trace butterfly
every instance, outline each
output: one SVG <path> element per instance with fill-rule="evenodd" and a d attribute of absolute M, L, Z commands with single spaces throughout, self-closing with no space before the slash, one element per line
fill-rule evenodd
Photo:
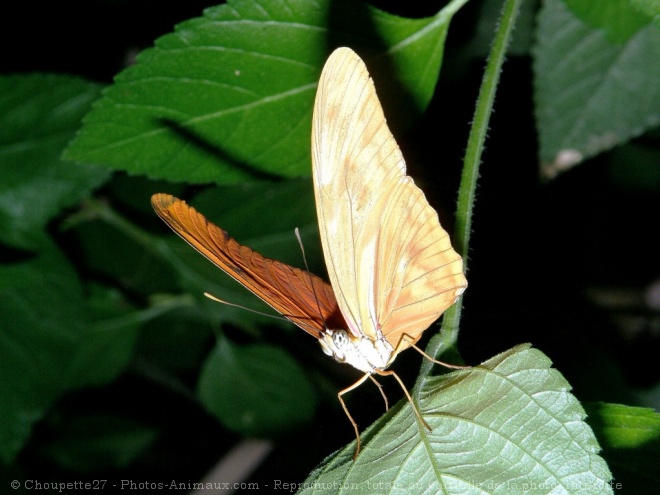
<path fill-rule="evenodd" d="M 360 449 L 359 430 L 341 397 L 375 375 L 392 375 L 400 383 L 418 418 L 427 426 L 398 375 L 388 368 L 402 350 L 413 347 L 430 359 L 415 345 L 426 328 L 460 297 L 467 286 L 461 257 L 452 247 L 448 234 L 441 226 L 437 215 L 411 177 L 407 176 L 404 158 L 387 124 L 371 78 L 363 61 L 350 48 L 339 48 L 331 54 L 322 71 L 315 100 L 312 128 L 313 183 L 320 234 L 330 284 L 309 272 L 265 257 L 238 242 L 183 201 L 166 194 L 155 194 L 151 201 L 156 213 L 180 236 L 209 260 L 319 342 L 323 351 L 337 361 L 349 364 L 364 373 L 358 381 L 338 393 L 338 398 L 355 431 L 357 439 L 356 456 Z"/>

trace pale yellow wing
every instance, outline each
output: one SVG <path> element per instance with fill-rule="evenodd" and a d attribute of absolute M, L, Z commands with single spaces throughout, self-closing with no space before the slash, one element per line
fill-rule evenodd
<path fill-rule="evenodd" d="M 454 251 L 434 209 L 429 205 L 423 193 L 406 174 L 404 159 L 388 127 L 372 81 L 362 60 L 349 48 L 338 48 L 328 59 L 322 73 L 315 102 L 312 135 L 313 172 L 317 211 L 324 254 L 330 279 L 340 308 L 351 332 L 376 340 L 378 328 L 397 351 L 403 350 L 420 337 L 422 332 L 454 302 L 467 285 L 463 274 L 461 257 Z M 401 340 L 404 333 L 413 339 Z"/>

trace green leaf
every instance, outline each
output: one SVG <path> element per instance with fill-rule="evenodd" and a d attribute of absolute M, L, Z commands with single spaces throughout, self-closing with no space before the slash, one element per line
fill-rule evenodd
<path fill-rule="evenodd" d="M 239 347 L 222 338 L 219 342 L 204 366 L 199 380 L 197 393 L 200 399 L 205 405 L 227 428 L 247 436 L 270 436 L 294 428 L 311 420 L 314 410 L 315 399 L 314 392 L 303 369 L 282 349 L 268 345 L 261 344 Z"/>
<path fill-rule="evenodd" d="M 139 240 L 133 237 L 130 230 L 127 232 L 111 222 L 105 221 L 104 215 L 107 210 L 115 207 L 104 203 L 98 204 L 92 201 L 86 204 L 81 214 L 90 216 L 93 220 L 82 222 L 69 231 L 77 243 L 79 262 L 97 276 L 102 276 L 107 280 L 113 280 L 125 290 L 133 294 L 141 294 L 145 296 L 158 292 L 168 291 L 176 285 L 174 277 L 167 269 L 165 263 L 142 246 Z M 122 216 L 123 221 L 133 229 L 137 228 Z M 149 194 L 142 197 L 143 202 L 148 203 Z M 120 216 L 113 208 L 111 215 Z M 97 213 L 95 207 L 103 210 Z M 147 214 L 153 214 L 152 208 Z M 107 242 L 110 237 L 113 242 Z"/>
<path fill-rule="evenodd" d="M 469 45 L 468 53 L 479 58 L 487 57 L 492 44 L 495 27 L 500 19 L 502 8 L 502 2 L 483 2 L 480 7 L 480 11 L 473 38 Z M 536 24 L 536 14 L 538 9 L 537 0 L 522 2 L 515 21 L 515 30 L 512 34 L 511 42 L 506 51 L 508 56 L 528 56 L 531 50 Z M 466 67 L 460 68 L 450 67 L 452 71 L 468 69 Z"/>
<path fill-rule="evenodd" d="M 161 370 L 166 374 L 179 376 L 186 373 L 190 375 L 198 375 L 200 365 L 206 357 L 215 340 L 213 334 L 213 330 L 208 323 L 208 315 L 198 306 L 192 305 L 193 301 L 189 295 L 167 298 L 161 296 L 159 304 L 155 304 L 153 308 L 160 307 L 172 308 L 167 313 L 146 323 L 141 330 L 136 354 L 140 359 L 145 361 L 155 368 Z M 187 306 L 183 305 L 186 298 L 190 302 Z"/>
<path fill-rule="evenodd" d="M 653 18 L 655 24 L 660 28 L 660 0 L 630 0 L 631 4 L 640 12 L 652 18 Z"/>
<path fill-rule="evenodd" d="M 45 240 L 44 227 L 49 220 L 64 208 L 74 205 L 107 179 L 109 171 L 101 166 L 77 165 L 62 162 L 59 157 L 67 143 L 73 138 L 82 118 L 88 111 L 100 92 L 100 86 L 78 79 L 64 76 L 33 74 L 0 77 L 0 241 L 19 248 L 34 249 Z"/>
<path fill-rule="evenodd" d="M 395 95 L 392 123 L 401 124 L 419 114 L 430 101 L 437 81 L 447 26 L 452 15 L 466 0 L 456 0 L 434 17 L 423 19 L 399 18 L 349 0 L 300 0 L 284 1 L 230 0 L 227 4 L 206 10 L 203 16 L 177 26 L 176 31 L 157 40 L 155 47 L 142 53 L 136 65 L 119 74 L 87 117 L 80 133 L 67 151 L 66 157 L 73 160 L 98 162 L 117 169 L 174 181 L 232 183 L 257 175 L 307 176 L 310 172 L 310 135 L 312 106 L 319 74 L 331 47 L 348 44 L 358 49 L 371 69 L 381 96 Z"/>
<path fill-rule="evenodd" d="M 421 390 L 418 407 L 433 430 L 429 432 L 418 422 L 409 404 L 396 408 L 371 426 L 363 435 L 363 449 L 355 462 L 351 460 L 355 447 L 353 443 L 323 462 L 307 479 L 299 493 L 355 493 L 357 489 L 367 493 L 518 494 L 576 493 L 603 494 L 612 493 L 609 483 L 611 475 L 603 459 L 597 455 L 599 447 L 591 429 L 584 421 L 585 413 L 575 397 L 569 393 L 570 386 L 545 355 L 527 345 L 521 345 L 494 357 L 478 366 L 429 379 Z"/>
<path fill-rule="evenodd" d="M 134 420 L 106 413 L 91 413 L 87 411 L 81 414 L 71 414 L 56 418 L 49 426 L 53 430 L 40 449 L 40 453 L 54 461 L 61 467 L 74 472 L 106 471 L 110 468 L 125 468 L 157 440 L 158 432 L 154 427 L 141 424 Z"/>
<path fill-rule="evenodd" d="M 71 370 L 69 388 L 77 388 L 103 385 L 115 379 L 126 367 L 133 354 L 141 323 L 155 311 L 159 313 L 158 308 L 144 311 L 137 311 L 115 290 L 93 285 L 87 288 L 90 294 L 86 300 L 90 322 L 85 332 L 80 335 L 78 351 L 70 359 Z"/>
<path fill-rule="evenodd" d="M 125 368 L 132 353 L 138 330 L 138 324 L 162 310 L 158 308 L 136 312 L 113 292 L 91 287 L 91 297 L 85 301 L 76 273 L 62 254 L 51 244 L 42 245 L 39 255 L 27 261 L 0 266 L 0 313 L 6 323 L 0 331 L 0 426 L 0 459 L 9 461 L 17 454 L 29 436 L 33 425 L 42 418 L 60 395 L 71 389 L 104 384 L 112 380 Z"/>
<path fill-rule="evenodd" d="M 543 173 L 550 177 L 592 156 L 628 141 L 660 123 L 660 63 L 660 30 L 650 23 L 638 30 L 624 44 L 616 44 L 608 40 L 603 31 L 595 29 L 583 23 L 558 0 L 545 1 L 540 13 L 534 64 L 536 116 L 540 142 L 540 159 Z"/>
<path fill-rule="evenodd" d="M 609 158 L 609 169 L 611 181 L 619 186 L 635 189 L 641 191 L 655 193 L 660 190 L 660 148 L 649 146 L 645 146 L 641 143 L 633 141 L 614 150 Z"/>
<path fill-rule="evenodd" d="M 618 493 L 655 494 L 660 491 L 660 474 L 656 468 L 660 463 L 660 414 L 652 409 L 628 406 L 619 404 L 589 403 L 584 405 L 589 415 L 588 420 L 603 448 L 603 455 L 607 460 L 613 471 L 617 483 L 614 487 Z"/>
<path fill-rule="evenodd" d="M 8 461 L 14 457 L 28 437 L 34 423 L 39 420 L 57 397 L 68 387 L 71 368 L 71 359 L 76 353 L 80 336 L 84 332 L 86 319 L 81 288 L 74 271 L 62 254 L 54 247 L 42 246 L 39 256 L 27 261 L 10 265 L 0 265 L 0 313 L 4 322 L 0 331 L 0 426 L 0 459 Z"/>
<path fill-rule="evenodd" d="M 586 24 L 596 29 L 604 29 L 607 39 L 615 43 L 623 43 L 632 37 L 641 29 L 648 25 L 651 18 L 635 8 L 631 0 L 609 0 L 605 2 L 594 2 L 590 0 L 564 0 L 565 5 Z"/>

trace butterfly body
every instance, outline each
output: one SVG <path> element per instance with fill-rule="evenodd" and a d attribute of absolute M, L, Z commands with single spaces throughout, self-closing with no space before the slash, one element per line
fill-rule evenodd
<path fill-rule="evenodd" d="M 319 337 L 319 342 L 325 354 L 329 355 L 339 362 L 349 364 L 361 371 L 367 373 L 373 373 L 377 370 L 384 370 L 390 364 L 394 351 L 393 347 L 389 343 L 381 334 L 375 341 L 363 336 L 357 337 L 352 336 L 345 329 L 328 329 Z"/>

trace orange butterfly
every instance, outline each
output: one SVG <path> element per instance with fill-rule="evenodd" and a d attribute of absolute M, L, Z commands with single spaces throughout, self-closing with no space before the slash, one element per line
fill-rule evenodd
<path fill-rule="evenodd" d="M 462 267 L 462 259 L 452 248 L 449 237 L 422 192 L 407 175 L 404 159 L 388 127 L 372 81 L 362 60 L 349 48 L 338 48 L 328 59 L 322 73 L 315 101 L 312 131 L 313 182 L 323 250 L 331 285 L 311 273 L 262 256 L 249 248 L 241 245 L 183 201 L 166 194 L 152 196 L 152 204 L 157 214 L 179 235 L 208 259 L 288 319 L 318 340 L 324 352 L 340 362 L 345 362 L 365 373 L 356 383 L 338 393 L 338 397 L 356 432 L 358 454 L 360 446 L 359 431 L 341 396 L 375 375 L 393 375 L 403 388 L 419 419 L 426 425 L 399 377 L 387 368 L 400 352 L 412 346 L 427 357 L 415 344 L 426 328 L 457 300 L 467 286 Z"/>

